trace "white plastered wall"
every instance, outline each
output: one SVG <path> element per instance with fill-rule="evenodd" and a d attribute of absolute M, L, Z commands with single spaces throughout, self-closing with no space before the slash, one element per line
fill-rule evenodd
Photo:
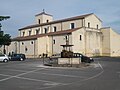
<path fill-rule="evenodd" d="M 82 28 L 73 32 L 72 33 L 72 45 L 74 45 L 72 48 L 75 54 L 76 53 L 81 53 L 85 54 L 85 39 L 84 35 L 85 37 L 84 32 L 85 34 L 84 28 Z M 81 41 L 80 38 L 80 34 L 81 36 Z"/>
<path fill-rule="evenodd" d="M 120 56 L 120 35 L 114 31 L 110 28 L 110 48 L 111 52 L 110 50 L 111 56 Z"/>
<path fill-rule="evenodd" d="M 102 22 L 96 15 L 92 14 L 93 15 L 89 15 L 89 16 L 85 18 L 85 27 L 88 27 L 88 23 L 90 23 L 90 28 L 96 28 L 97 30 L 97 26 L 98 24 L 98 28 L 99 30 L 102 26 Z"/>

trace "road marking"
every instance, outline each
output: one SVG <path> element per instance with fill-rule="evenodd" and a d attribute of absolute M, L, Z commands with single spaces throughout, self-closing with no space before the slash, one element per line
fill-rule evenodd
<path fill-rule="evenodd" d="M 42 73 L 40 74 L 51 75 L 60 76 L 73 78 L 87 78 L 83 76 L 81 76 L 70 75 L 58 74 L 52 74 L 46 73 Z M 36 72 L 35 71 L 35 73 L 36 73 Z"/>
<path fill-rule="evenodd" d="M 41 89 L 39 90 L 46 89 L 47 89 L 59 86 L 64 86 L 60 84 L 58 85 L 56 85 L 46 86 L 42 88 L 43 87 L 39 88 L 37 88 L 38 90 Z"/>
<path fill-rule="evenodd" d="M 93 76 L 83 80 L 84 81 L 86 81 L 97 77 L 101 75 L 103 75 L 101 74 L 105 71 L 103 69 L 101 72 Z"/>
<path fill-rule="evenodd" d="M 46 83 L 43 85 L 48 86 L 55 86 L 60 84 L 58 83 Z"/>
<path fill-rule="evenodd" d="M 46 87 L 44 87 L 42 88 L 42 87 L 37 89 L 47 89 L 47 88 L 51 88 L 57 86 L 69 85 L 74 83 L 77 83 L 77 82 L 83 82 L 97 77 L 101 75 L 104 71 L 102 65 L 98 62 L 99 67 L 103 70 L 99 73 L 91 77 L 87 78 L 81 81 L 73 82 L 73 83 L 67 83 L 65 84 L 65 83 L 56 83 L 56 82 L 52 82 L 53 81 L 39 80 L 39 79 L 25 78 L 25 77 L 22 77 L 22 75 L 29 74 L 29 73 L 36 73 L 36 71 L 42 70 L 47 68 L 36 69 L 31 71 L 28 71 L 24 73 L 22 73 L 14 76 L 11 76 L 11 75 L 4 75 L 4 74 L 0 74 L 4 76 L 10 76 L 10 77 L 1 80 L 0 81 L 4 81 L 12 78 L 19 78 L 19 79 L 31 80 L 31 81 L 41 81 L 41 82 L 45 82 L 45 84 L 42 84 L 45 85 Z M 58 76 L 66 76 L 66 77 L 76 77 L 76 76 L 73 75 L 62 75 L 62 74 L 49 74 L 49 73 L 48 74 L 47 73 L 42 73 L 42 74 L 47 74 L 47 75 L 58 75 Z M 21 72 L 22 70 L 20 70 Z M 120 72 L 117 72 L 120 73 Z M 19 70 L 18 70 L 19 71 Z M 20 77 L 21 76 L 21 77 Z M 77 77 L 78 77 L 78 76 Z M 82 85 L 82 84 L 81 85 Z"/>
<path fill-rule="evenodd" d="M 29 78 L 22 77 L 16 76 L 18 75 L 14 76 L 10 75 L 0 74 L 2 76 L 10 76 L 10 77 L 2 79 L 0 81 L 4 81 L 11 78 L 16 78 L 28 80 L 32 81 L 36 81 L 39 82 L 39 81 L 47 83 L 47 84 L 44 85 L 55 85 L 64 84 L 62 83 L 57 83 L 52 81 L 42 80 Z"/>
<path fill-rule="evenodd" d="M 0 82 L 13 78 L 15 76 L 11 76 L 7 78 L 5 78 L 0 80 Z"/>
<path fill-rule="evenodd" d="M 1 69 L 4 70 L 14 71 L 23 72 L 27 72 L 29 71 L 22 70 L 10 69 Z"/>
<path fill-rule="evenodd" d="M 61 76 L 65 77 L 78 78 L 87 78 L 83 76 L 79 77 L 81 76 L 70 75 L 60 74 L 54 74 L 44 73 L 40 73 L 41 74 L 50 75 Z M 23 72 L 27 72 L 29 71 L 19 70 L 9 69 L 9 72 L 10 71 L 14 71 Z M 32 72 L 34 73 L 38 73 L 40 72 Z M 1 75 L 6 76 L 4 74 L 0 74 Z M 4 70 L 8 70 L 8 69 L 4 69 Z M 10 76 L 9 74 L 8 76 Z"/>
<path fill-rule="evenodd" d="M 85 79 L 81 81 L 80 82 L 86 82 L 84 81 L 90 80 L 99 76 L 102 75 L 103 71 L 104 73 L 104 69 L 100 63 L 98 62 L 99 67 L 103 70 L 99 73 L 91 77 Z M 79 82 L 79 81 L 76 82 L 65 84 L 68 85 L 76 83 L 80 83 Z M 81 85 L 82 85 L 82 84 L 81 83 Z"/>
<path fill-rule="evenodd" d="M 98 63 L 96 64 L 90 64 L 95 66 L 93 67 L 95 68 L 100 67 Z"/>
<path fill-rule="evenodd" d="M 95 78 L 101 75 L 103 75 L 101 74 L 105 71 L 103 69 L 101 72 L 91 77 L 84 79 L 83 80 L 71 83 L 65 84 L 63 85 L 70 85 L 75 83 L 78 84 L 78 83 L 87 81 Z M 82 85 L 81 83 L 80 85 Z"/>
<path fill-rule="evenodd" d="M 75 83 L 79 84 L 78 83 L 80 84 L 78 85 L 83 85 L 79 83 L 79 82 L 84 82 L 88 80 L 90 80 L 99 76 L 103 74 L 102 73 L 105 71 L 103 69 L 101 72 L 93 76 L 88 78 L 81 81 L 74 82 L 70 83 L 62 84 L 56 85 L 59 86 L 65 86 L 70 85 Z M 56 86 L 52 86 L 52 85 L 48 87 L 38 88 L 41 89 L 48 89 L 53 87 L 57 87 Z"/>
<path fill-rule="evenodd" d="M 103 70 L 103 69 L 102 65 L 98 62 L 90 65 L 93 65 L 95 69 L 96 68 L 99 67 Z"/>
<path fill-rule="evenodd" d="M 98 62 L 98 64 L 102 70 L 103 70 L 103 69 L 102 65 Z"/>
<path fill-rule="evenodd" d="M 7 78 L 1 79 L 0 81 L 4 81 L 12 78 L 21 76 L 27 74 L 37 71 L 45 69 L 46 68 L 40 68 L 42 69 L 37 69 L 23 73 L 13 76 L 11 76 Z"/>
<path fill-rule="evenodd" d="M 23 79 L 27 80 L 34 81 L 40 82 L 38 81 L 48 83 L 55 84 L 56 82 L 44 80 L 36 79 L 28 78 L 15 76 L 15 78 Z M 58 83 L 56 84 L 60 84 L 62 83 Z"/>

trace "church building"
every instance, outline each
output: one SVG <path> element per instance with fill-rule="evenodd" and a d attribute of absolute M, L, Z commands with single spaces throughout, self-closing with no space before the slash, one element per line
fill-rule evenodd
<path fill-rule="evenodd" d="M 25 54 L 27 58 L 36 58 L 42 55 L 43 53 L 48 55 L 49 56 L 60 54 L 62 50 L 62 47 L 59 45 L 63 45 L 67 43 L 65 42 L 68 41 L 68 44 L 73 45 L 71 49 L 74 53 L 81 53 L 88 56 L 120 56 L 120 35 L 114 31 L 109 27 L 102 27 L 102 22 L 99 17 L 98 17 L 93 13 L 77 16 L 72 17 L 59 20 L 53 20 L 53 16 L 49 14 L 47 14 L 44 10 L 42 13 L 35 15 L 35 21 L 36 23 L 32 25 L 29 25 L 19 29 L 19 36 L 15 38 L 14 37 L 10 46 L 6 47 L 7 52 L 10 53 L 14 52 L 15 53 L 21 53 Z"/>

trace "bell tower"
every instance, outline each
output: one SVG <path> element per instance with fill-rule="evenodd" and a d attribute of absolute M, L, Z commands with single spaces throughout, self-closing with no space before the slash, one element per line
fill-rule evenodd
<path fill-rule="evenodd" d="M 49 14 L 46 13 L 44 9 L 42 9 L 44 10 L 40 13 L 36 15 L 35 14 L 36 24 L 38 24 L 47 23 L 53 21 L 53 16 Z"/>

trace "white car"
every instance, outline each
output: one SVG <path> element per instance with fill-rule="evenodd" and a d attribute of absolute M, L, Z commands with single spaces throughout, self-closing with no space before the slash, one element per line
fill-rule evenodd
<path fill-rule="evenodd" d="M 9 57 L 8 56 L 4 54 L 0 54 L 0 61 L 4 62 L 8 62 L 9 61 Z"/>

